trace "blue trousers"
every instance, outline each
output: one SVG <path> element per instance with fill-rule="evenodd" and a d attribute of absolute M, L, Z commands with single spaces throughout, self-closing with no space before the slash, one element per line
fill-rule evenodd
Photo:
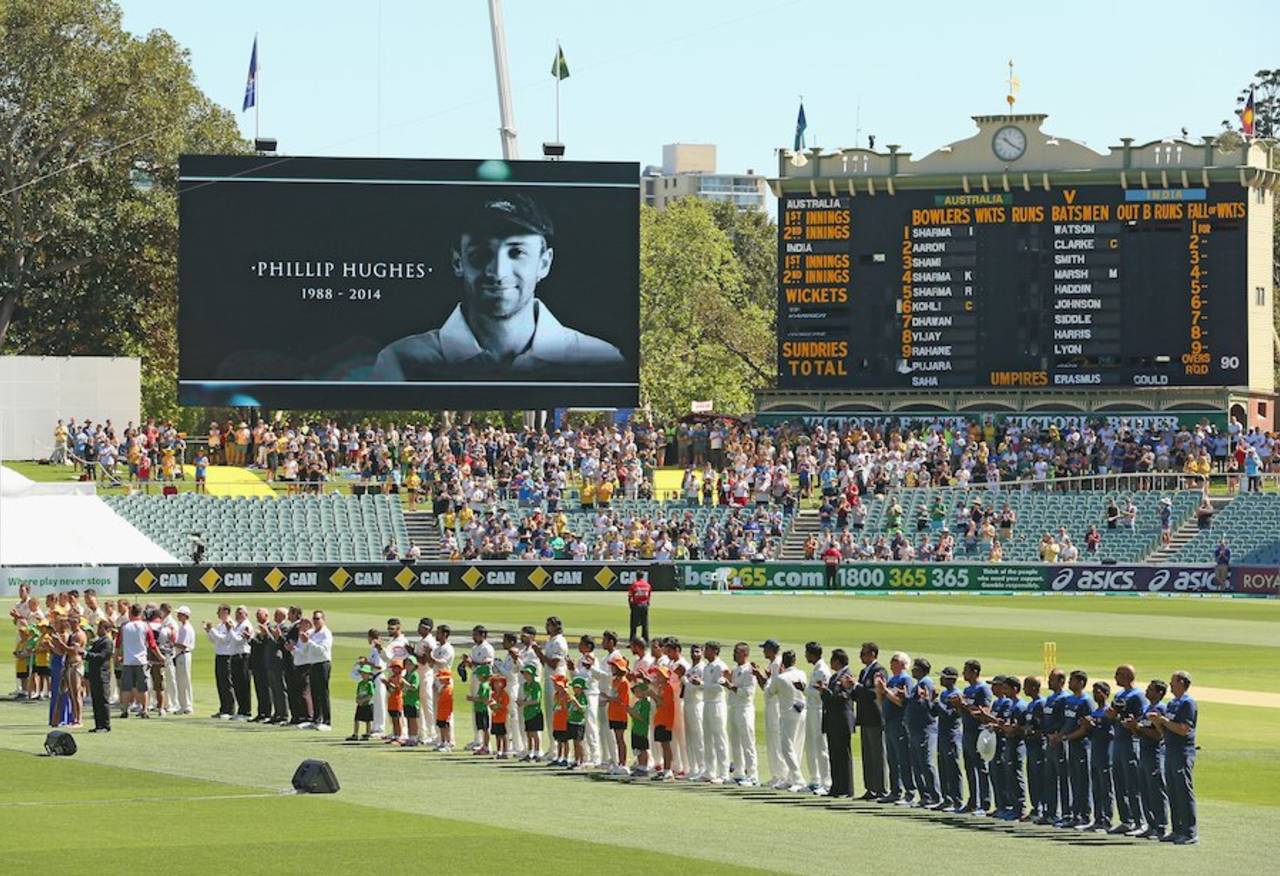
<path fill-rule="evenodd" d="M 1163 833 L 1168 823 L 1168 796 L 1166 790 L 1164 771 L 1164 748 L 1143 745 L 1140 750 L 1139 767 L 1142 790 L 1142 803 L 1144 817 L 1149 828 L 1156 829 Z"/>
<path fill-rule="evenodd" d="M 1043 814 L 1045 805 L 1046 771 L 1046 763 L 1043 740 L 1037 738 L 1025 743 L 1026 759 L 1027 787 L 1033 812 Z"/>
<path fill-rule="evenodd" d="M 1172 832 L 1177 835 L 1192 838 L 1197 837 L 1197 810 L 1193 780 L 1193 772 L 1196 753 L 1193 745 L 1166 749 L 1164 766 L 1170 811 Z"/>
<path fill-rule="evenodd" d="M 1116 809 L 1121 823 L 1137 825 L 1143 822 L 1142 789 L 1139 771 L 1138 741 L 1131 737 L 1127 739 L 1116 738 L 1112 741 L 1111 752 L 1112 777 L 1115 790 Z"/>
<path fill-rule="evenodd" d="M 1091 749 L 1090 772 L 1093 808 L 1093 823 L 1110 825 L 1112 820 L 1113 790 L 1112 786 L 1114 769 L 1112 765 L 1110 743 L 1104 749 L 1094 745 Z"/>
<path fill-rule="evenodd" d="M 1024 776 L 1023 767 L 1026 756 L 1026 748 L 1020 739 L 1007 739 L 1003 744 L 1003 759 L 1002 763 L 1004 784 L 1003 808 L 1011 809 L 1021 814 L 1025 811 L 1027 792 L 1027 783 Z"/>
<path fill-rule="evenodd" d="M 958 729 L 953 732 L 943 731 L 938 734 L 937 753 L 937 762 L 942 798 L 957 804 L 961 802 L 963 794 L 960 763 L 962 744 Z"/>
<path fill-rule="evenodd" d="M 1067 742 L 1071 798 L 1070 814 L 1078 819 L 1086 819 L 1090 817 L 1090 784 L 1089 761 L 1089 744 L 1087 738 Z"/>
<path fill-rule="evenodd" d="M 987 764 L 977 752 L 977 732 L 966 732 L 962 736 L 962 751 L 969 796 L 968 804 L 980 809 L 987 809 L 991 801 L 991 784 Z"/>
<path fill-rule="evenodd" d="M 935 764 L 936 742 L 935 736 L 929 732 L 929 727 L 908 729 L 908 743 L 912 780 L 922 802 L 935 803 L 939 800 L 939 782 Z"/>
<path fill-rule="evenodd" d="M 889 795 L 911 794 L 915 787 L 912 775 L 907 732 L 904 721 L 885 722 L 884 727 L 889 778 Z"/>
<path fill-rule="evenodd" d="M 1056 745 L 1047 745 L 1045 756 L 1045 815 L 1051 818 L 1056 818 L 1060 815 L 1065 816 L 1071 814 L 1071 795 L 1067 762 L 1067 743 L 1061 742 Z"/>

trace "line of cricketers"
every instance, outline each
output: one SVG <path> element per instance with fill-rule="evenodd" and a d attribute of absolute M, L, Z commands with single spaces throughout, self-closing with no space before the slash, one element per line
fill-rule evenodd
<path fill-rule="evenodd" d="M 482 625 L 472 629 L 472 647 L 457 664 L 475 720 L 469 750 L 663 781 L 681 779 L 750 787 L 760 784 L 756 745 L 756 696 L 764 694 L 765 749 L 771 788 L 799 793 L 853 796 L 850 736 L 855 731 L 854 704 L 877 710 L 885 741 L 863 739 L 864 761 L 881 754 L 888 767 L 887 788 L 867 791 L 861 799 L 1186 844 L 1198 842 L 1193 778 L 1197 708 L 1185 671 L 1137 689 L 1133 666 L 1119 666 L 1111 684 L 1054 668 L 1045 680 L 998 675 L 984 682 L 978 660 L 942 669 L 935 684 L 929 660 L 896 652 L 883 670 L 875 643 L 862 643 L 863 672 L 855 676 L 843 648 L 832 651 L 827 664 L 822 645 L 810 641 L 803 650 L 808 672 L 773 638 L 761 643 L 766 665 L 753 663 L 749 643 L 735 643 L 726 661 L 718 642 L 684 645 L 674 638 L 629 641 L 625 654 L 615 632 L 581 637 L 572 654 L 559 617 L 550 617 L 541 642 L 533 625 L 505 635 L 496 650 Z M 377 674 L 389 669 L 393 689 L 406 661 L 419 668 L 414 739 L 386 703 L 387 685 L 377 683 L 372 705 L 371 735 L 452 749 L 454 651 L 447 628 L 423 617 L 412 640 L 393 617 L 386 633 L 370 630 L 370 652 L 359 664 Z M 541 747 L 546 715 L 550 715 L 556 751 Z M 627 742 L 632 746 L 636 765 L 628 769 Z M 388 717 L 399 727 L 388 734 Z"/>

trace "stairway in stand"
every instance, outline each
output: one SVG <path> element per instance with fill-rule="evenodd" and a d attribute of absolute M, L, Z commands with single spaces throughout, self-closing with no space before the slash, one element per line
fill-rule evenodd
<path fill-rule="evenodd" d="M 406 511 L 404 515 L 405 523 L 410 540 L 419 546 L 423 559 L 429 559 L 434 560 L 442 558 L 442 543 L 439 532 L 439 528 L 433 514 L 428 511 Z"/>
<path fill-rule="evenodd" d="M 1158 564 L 1167 562 L 1195 537 L 1199 530 L 1195 516 L 1193 515 L 1172 532 L 1169 545 L 1159 547 L 1148 556 L 1144 562 Z M 1215 498 L 1211 497 L 1210 501 L 1214 508 L 1215 514 L 1223 509 L 1231 501 L 1231 497 Z M 1209 562 L 1209 558 L 1205 558 L 1204 562 Z"/>
<path fill-rule="evenodd" d="M 797 512 L 793 523 L 782 548 L 782 560 L 787 561 L 804 561 L 804 545 L 810 534 L 818 535 L 820 530 L 820 522 L 818 513 L 816 509 L 804 509 Z"/>

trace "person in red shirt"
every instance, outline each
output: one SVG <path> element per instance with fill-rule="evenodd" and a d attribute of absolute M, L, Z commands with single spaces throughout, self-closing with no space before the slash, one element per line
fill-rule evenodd
<path fill-rule="evenodd" d="M 645 640 L 649 640 L 649 624 L 648 613 L 651 600 L 652 586 L 642 574 L 628 587 L 628 601 L 630 608 L 630 638 L 634 639 L 638 628 L 642 630 L 641 635 Z"/>
<path fill-rule="evenodd" d="M 834 588 L 836 584 L 837 569 L 842 559 L 842 555 L 837 543 L 833 540 L 822 553 L 821 557 L 825 565 L 824 586 L 828 588 Z"/>

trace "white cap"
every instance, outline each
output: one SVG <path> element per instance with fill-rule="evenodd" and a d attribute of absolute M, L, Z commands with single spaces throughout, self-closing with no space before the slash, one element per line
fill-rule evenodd
<path fill-rule="evenodd" d="M 176 614 L 183 615 L 190 617 L 191 615 L 191 611 L 189 607 L 185 605 L 177 607 Z"/>

